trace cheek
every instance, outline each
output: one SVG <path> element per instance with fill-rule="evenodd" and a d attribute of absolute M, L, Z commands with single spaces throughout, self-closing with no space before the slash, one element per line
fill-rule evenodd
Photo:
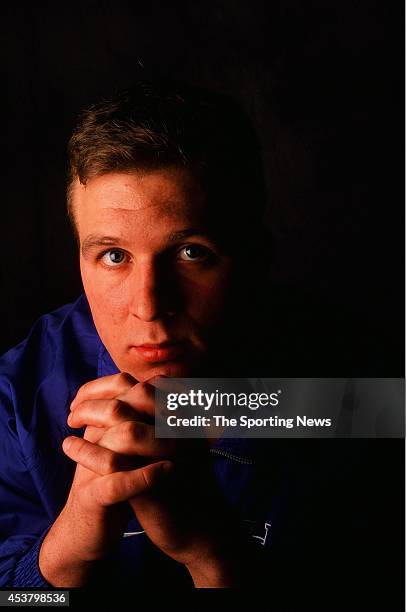
<path fill-rule="evenodd" d="M 99 275 L 85 266 L 81 266 L 82 279 L 84 288 L 96 325 L 104 322 L 108 322 L 108 326 L 114 325 L 118 325 L 126 318 L 128 310 L 128 298 L 123 284 L 117 284 L 112 288 L 110 279 L 105 274 Z"/>
<path fill-rule="evenodd" d="M 215 322 L 222 316 L 229 289 L 229 275 L 225 272 L 220 272 L 203 277 L 197 282 L 186 285 L 184 294 L 188 315 L 197 322 L 204 323 Z"/>

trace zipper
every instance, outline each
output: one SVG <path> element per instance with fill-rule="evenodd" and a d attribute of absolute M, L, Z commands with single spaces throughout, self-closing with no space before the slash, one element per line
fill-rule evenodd
<path fill-rule="evenodd" d="M 228 451 L 226 451 L 222 449 L 211 448 L 210 453 L 218 455 L 226 458 L 241 464 L 251 465 L 253 464 L 253 460 L 248 458 L 239 456 L 232 453 Z"/>

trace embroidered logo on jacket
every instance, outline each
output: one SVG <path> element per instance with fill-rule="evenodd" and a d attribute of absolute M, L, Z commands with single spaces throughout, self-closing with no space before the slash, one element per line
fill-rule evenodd
<path fill-rule="evenodd" d="M 257 540 L 262 544 L 260 545 L 265 545 L 266 543 L 271 526 L 271 522 L 265 522 L 264 524 L 263 531 L 261 535 L 256 534 L 256 529 L 257 523 L 254 521 L 247 519 L 243 522 L 249 524 L 249 532 L 251 536 L 252 537 Z"/>

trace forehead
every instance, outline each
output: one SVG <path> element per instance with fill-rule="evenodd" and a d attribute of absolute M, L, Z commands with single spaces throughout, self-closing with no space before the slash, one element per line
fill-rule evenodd
<path fill-rule="evenodd" d="M 187 169 L 176 168 L 142 173 L 138 172 L 112 173 L 92 178 L 83 186 L 77 179 L 72 188 L 72 205 L 79 234 L 106 223 L 123 225 L 132 224 L 146 228 L 150 225 L 156 225 L 162 218 L 182 221 L 189 220 L 195 222 L 202 221 L 206 207 L 206 202 L 202 191 L 197 182 Z"/>

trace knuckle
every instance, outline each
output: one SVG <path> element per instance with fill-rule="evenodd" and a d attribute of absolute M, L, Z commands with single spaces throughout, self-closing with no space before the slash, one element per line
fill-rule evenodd
<path fill-rule="evenodd" d="M 93 381 L 89 381 L 85 383 L 84 383 L 79 389 L 76 395 L 76 400 L 80 400 L 82 396 L 86 395 L 87 392 L 90 387 L 93 383 Z"/>
<path fill-rule="evenodd" d="M 76 406 L 72 414 L 72 418 L 76 419 L 81 417 L 84 410 L 85 411 L 91 404 L 92 400 L 91 400 L 81 397 L 78 396 Z"/>
<path fill-rule="evenodd" d="M 125 372 L 120 372 L 120 373 L 115 376 L 117 376 L 116 381 L 120 386 L 132 386 L 137 383 L 136 382 L 135 380 L 129 373 Z"/>
<path fill-rule="evenodd" d="M 100 462 L 100 470 L 102 474 L 110 474 L 115 472 L 117 468 L 117 461 L 114 455 L 109 453 L 105 453 L 101 459 Z"/>
<path fill-rule="evenodd" d="M 127 441 L 128 439 L 133 440 L 140 440 L 144 438 L 145 431 L 142 423 L 135 421 L 128 421 L 122 424 L 122 435 L 124 440 Z"/>
<path fill-rule="evenodd" d="M 84 433 L 84 439 L 92 443 L 97 443 L 103 435 L 104 433 L 104 429 L 99 427 L 89 426 L 87 426 Z"/>
<path fill-rule="evenodd" d="M 71 448 L 72 449 L 79 460 L 82 460 L 88 456 L 91 449 L 89 449 L 87 441 L 83 439 L 79 438 L 78 438 L 73 441 Z"/>
<path fill-rule="evenodd" d="M 144 381 L 146 382 L 138 383 L 141 385 L 141 389 L 144 395 L 145 395 L 149 398 L 154 397 L 155 391 L 155 387 L 150 382 Z"/>
<path fill-rule="evenodd" d="M 119 399 L 115 398 L 108 401 L 108 413 L 111 419 L 115 420 L 121 417 L 122 416 L 123 408 L 123 404 Z"/>
<path fill-rule="evenodd" d="M 137 384 L 136 388 L 137 394 L 140 397 L 145 397 L 149 398 L 154 395 L 154 387 L 148 382 L 144 381 Z"/>
<path fill-rule="evenodd" d="M 144 393 L 147 392 L 149 386 L 147 382 L 145 381 L 141 382 L 140 381 L 137 385 L 137 389 L 140 393 Z"/>

